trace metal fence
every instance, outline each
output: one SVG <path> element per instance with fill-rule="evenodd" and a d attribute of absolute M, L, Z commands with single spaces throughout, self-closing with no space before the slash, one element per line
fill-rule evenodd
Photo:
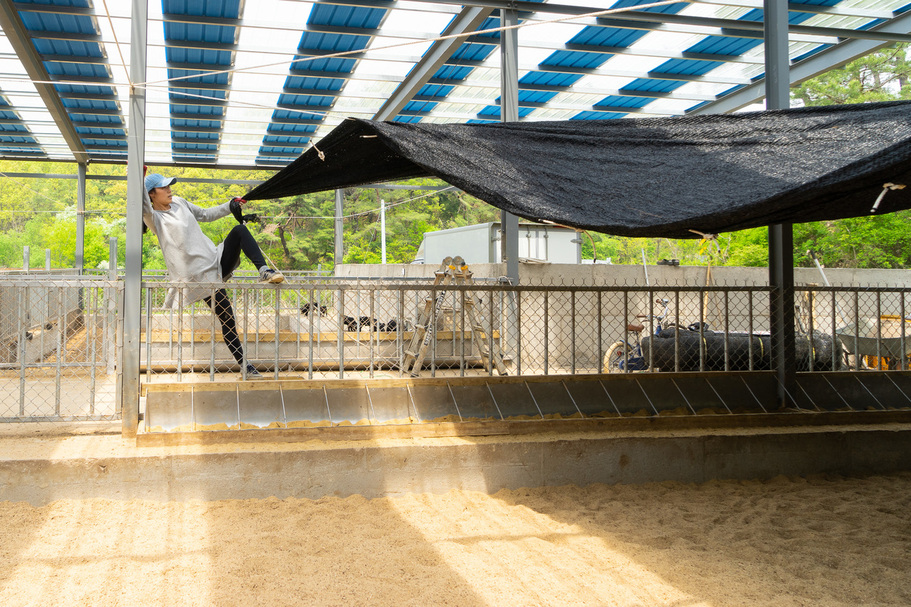
<path fill-rule="evenodd" d="M 258 284 L 249 277 L 227 283 L 191 285 L 209 297 L 226 287 L 245 359 L 268 379 L 301 379 L 490 376 L 581 375 L 601 373 L 634 373 L 756 371 L 771 368 L 770 290 L 763 286 L 712 287 L 510 286 L 495 281 L 433 285 L 431 280 L 344 280 L 300 276 L 281 285 Z M 0 421 L 119 419 L 123 283 L 109 278 L 57 276 L 46 274 L 6 275 L 0 282 Z M 888 288 L 797 287 L 795 291 L 796 364 L 799 371 L 907 370 L 911 343 L 906 321 L 909 290 Z M 220 322 L 204 302 L 178 298 L 175 307 L 165 307 L 167 291 L 188 286 L 152 278 L 142 283 L 139 367 L 144 383 L 219 382 L 249 379 L 225 343 Z"/>

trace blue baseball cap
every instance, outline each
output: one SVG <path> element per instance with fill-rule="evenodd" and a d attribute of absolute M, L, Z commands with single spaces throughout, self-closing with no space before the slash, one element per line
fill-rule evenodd
<path fill-rule="evenodd" d="M 155 188 L 164 187 L 169 186 L 177 181 L 177 178 L 172 178 L 174 177 L 167 178 L 159 174 L 151 174 L 146 176 L 144 182 L 146 191 L 150 191 Z"/>

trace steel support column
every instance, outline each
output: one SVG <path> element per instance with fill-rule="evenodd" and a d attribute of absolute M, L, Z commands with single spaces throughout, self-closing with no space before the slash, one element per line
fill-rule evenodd
<path fill-rule="evenodd" d="M 83 273 L 84 267 L 85 233 L 85 214 L 87 165 L 84 162 L 77 165 L 78 176 L 77 181 L 77 204 L 76 227 L 76 235 L 74 267 L 80 275 Z"/>
<path fill-rule="evenodd" d="M 139 370 L 142 268 L 142 201 L 145 134 L 146 92 L 144 86 L 131 86 L 129 102 L 129 117 L 127 181 L 128 185 L 123 312 L 122 381 L 122 432 L 124 436 L 135 436 L 138 431 L 140 382 Z M 146 0 L 132 0 L 130 60 L 130 83 L 144 83 L 146 79 L 148 6 Z"/>
<path fill-rule="evenodd" d="M 791 403 L 792 386 L 796 385 L 796 366 L 794 316 L 793 229 L 790 223 L 770 225 L 768 233 L 769 249 L 770 317 L 772 362 L 778 378 L 778 399 L 780 405 L 785 406 Z M 783 109 L 789 107 L 788 13 L 786 0 L 764 0 L 764 28 L 766 80 L 766 109 Z"/>
<path fill-rule="evenodd" d="M 514 28 L 500 32 L 501 84 L 501 122 L 513 122 L 519 120 L 518 101 L 518 29 Z M 506 211 L 501 212 L 502 247 L 501 251 L 502 259 L 506 265 L 506 275 L 514 286 L 519 282 L 518 261 L 518 217 Z M 514 26 L 518 24 L 518 13 L 514 10 L 501 10 L 501 27 Z"/>

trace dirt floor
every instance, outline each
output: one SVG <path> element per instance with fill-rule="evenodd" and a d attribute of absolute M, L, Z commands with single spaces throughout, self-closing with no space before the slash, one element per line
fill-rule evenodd
<path fill-rule="evenodd" d="M 0 502 L 0 606 L 143 605 L 193 606 L 344 605 L 570 606 L 575 605 L 663 607 L 901 605 L 911 605 L 911 473 L 861 479 L 780 477 L 768 482 L 719 481 L 696 485 L 669 483 L 629 486 L 556 487 L 499 492 L 493 495 L 464 491 L 367 500 L 359 496 L 342 498 L 187 502 L 60 500 L 39 509 L 24 503 Z"/>

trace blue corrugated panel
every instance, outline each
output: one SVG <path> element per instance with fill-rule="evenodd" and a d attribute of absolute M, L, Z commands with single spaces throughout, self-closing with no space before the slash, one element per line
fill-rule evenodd
<path fill-rule="evenodd" d="M 686 82 L 671 80 L 655 79 L 639 78 L 621 88 L 622 91 L 630 91 L 635 92 L 639 91 L 658 92 L 670 92 L 682 86 Z"/>
<path fill-rule="evenodd" d="M 473 68 L 465 66 L 444 65 L 434 74 L 434 78 L 439 79 L 453 81 L 463 81 L 471 72 Z"/>
<path fill-rule="evenodd" d="M 330 107 L 334 101 L 335 97 L 310 95 L 297 95 L 284 93 L 279 96 L 278 104 L 283 105 L 313 107 Z"/>
<path fill-rule="evenodd" d="M 488 17 L 480 27 L 478 27 L 476 31 L 481 31 L 495 29 L 501 27 L 501 21 L 499 17 Z M 476 34 L 476 36 L 483 38 L 500 39 L 500 32 L 490 32 L 486 33 Z"/>
<path fill-rule="evenodd" d="M 0 131 L 3 131 L 7 133 L 27 133 L 28 131 L 24 125 L 20 124 L 10 124 L 0 123 Z"/>
<path fill-rule="evenodd" d="M 100 45 L 96 42 L 63 40 L 42 38 L 33 38 L 32 40 L 35 48 L 38 53 L 44 55 L 56 55 L 76 57 L 88 57 L 100 59 L 103 55 Z"/>
<path fill-rule="evenodd" d="M 478 117 L 501 117 L 500 106 L 496 105 L 489 105 L 478 112 Z M 518 111 L 519 119 L 527 116 L 533 112 L 534 108 L 523 107 L 519 107 Z"/>
<path fill-rule="evenodd" d="M 362 50 L 367 47 L 370 37 L 365 35 L 337 34 L 330 34 L 310 32 L 304 32 L 299 45 L 298 51 L 306 54 L 306 50 L 316 50 L 341 52 Z"/>
<path fill-rule="evenodd" d="M 172 102 L 187 103 L 192 103 L 197 100 L 204 101 L 208 99 L 217 100 L 225 100 L 228 92 L 224 90 L 199 89 L 195 89 L 188 87 L 172 87 L 169 91 L 169 98 Z"/>
<path fill-rule="evenodd" d="M 451 94 L 455 87 L 448 85 L 426 84 L 421 87 L 418 93 L 419 96 L 430 97 L 436 97 L 443 98 Z"/>
<path fill-rule="evenodd" d="M 614 56 L 610 54 L 576 51 L 558 50 L 553 53 L 541 63 L 541 65 L 561 67 L 573 67 L 585 69 L 593 69 L 599 67 L 610 58 Z"/>
<path fill-rule="evenodd" d="M 577 114 L 570 118 L 570 120 L 604 120 L 624 118 L 627 114 L 612 112 L 585 111 Z"/>
<path fill-rule="evenodd" d="M 419 116 L 403 116 L 399 115 L 392 119 L 393 122 L 404 123 L 419 123 L 423 118 Z"/>
<path fill-rule="evenodd" d="M 708 36 L 691 47 L 685 50 L 688 52 L 734 56 L 738 56 L 744 54 L 745 52 L 762 44 L 762 39 L 735 38 L 715 36 Z"/>
<path fill-rule="evenodd" d="M 204 16 L 222 18 L 237 18 L 239 15 L 239 9 L 241 0 L 162 0 L 162 9 L 163 13 L 181 14 L 195 16 Z"/>
<path fill-rule="evenodd" d="M 199 70 L 195 70 L 168 68 L 167 73 L 172 86 L 176 86 L 192 84 L 228 85 L 230 80 L 230 75 L 228 72 L 212 73 Z"/>
<path fill-rule="evenodd" d="M 192 152 L 213 152 L 217 151 L 217 145 L 213 144 L 203 143 L 172 142 L 171 146 L 173 150 L 179 150 L 185 152 L 189 151 Z"/>
<path fill-rule="evenodd" d="M 273 120 L 305 120 L 309 121 L 313 120 L 317 121 L 321 121 L 325 118 L 323 113 L 314 113 L 306 111 L 299 111 L 284 109 L 278 109 L 273 112 Z"/>
<path fill-rule="evenodd" d="M 164 34 L 165 40 L 174 41 L 188 41 L 203 42 L 215 44 L 234 44 L 237 33 L 237 28 L 233 26 L 202 24 L 192 24 L 170 21 L 164 21 Z"/>
<path fill-rule="evenodd" d="M 170 121 L 171 128 L 178 131 L 197 128 L 221 128 L 222 125 L 220 121 L 208 120 L 198 120 L 176 119 L 172 118 Z"/>
<path fill-rule="evenodd" d="M 224 50 L 193 49 L 178 47 L 167 47 L 165 50 L 166 61 L 169 63 L 186 64 L 197 64 L 219 66 L 226 67 L 231 65 L 232 52 Z"/>
<path fill-rule="evenodd" d="M 109 148 L 120 148 L 127 149 L 127 140 L 98 139 L 86 138 L 81 138 L 82 143 L 86 146 L 101 146 Z"/>
<path fill-rule="evenodd" d="M 674 14 L 689 6 L 685 3 L 681 3 L 649 8 L 639 9 L 643 11 Z M 610 7 L 613 8 L 619 8 L 634 7 L 643 4 L 651 3 L 652 0 L 620 0 Z"/>
<path fill-rule="evenodd" d="M 583 76 L 578 74 L 570 74 L 551 72 L 539 72 L 534 71 L 524 74 L 519 80 L 519 84 L 530 84 L 561 87 L 569 87 L 576 83 Z"/>
<path fill-rule="evenodd" d="M 191 114 L 212 118 L 224 116 L 225 111 L 223 106 L 210 106 L 192 105 L 172 103 L 170 106 L 171 112 L 177 114 Z"/>
<path fill-rule="evenodd" d="M 477 61 L 484 61 L 489 55 L 495 51 L 497 47 L 493 45 L 467 43 L 462 45 L 452 54 L 452 59 L 456 60 Z"/>
<path fill-rule="evenodd" d="M 36 143 L 32 137 L 28 136 L 9 135 L 5 134 L 0 134 L 0 141 L 3 141 L 5 143 Z"/>
<path fill-rule="evenodd" d="M 386 9 L 344 6 L 315 3 L 307 20 L 308 24 L 358 28 L 365 28 L 374 29 L 379 27 L 386 13 Z"/>
<path fill-rule="evenodd" d="M 495 124 L 500 122 L 499 120 L 487 119 L 470 119 L 465 122 L 468 124 Z"/>
<path fill-rule="evenodd" d="M 80 110 L 118 110 L 115 101 L 84 99 L 65 98 L 61 100 L 64 106 L 72 113 L 79 113 Z"/>
<path fill-rule="evenodd" d="M 124 124 L 122 117 L 117 115 L 80 114 L 80 113 L 71 111 L 69 114 L 70 120 L 75 124 L 97 124 L 123 126 Z"/>
<path fill-rule="evenodd" d="M 720 62 L 684 59 L 671 59 L 657 67 L 652 71 L 660 73 L 688 75 L 702 75 L 723 64 Z"/>
<path fill-rule="evenodd" d="M 308 76 L 304 77 L 291 75 L 285 80 L 285 88 L 302 89 L 311 89 L 331 91 L 340 91 L 346 80 L 339 78 L 324 78 Z"/>
<path fill-rule="evenodd" d="M 90 95 L 102 95 L 113 94 L 114 90 L 111 86 L 103 85 L 87 85 L 77 84 L 62 83 L 53 85 L 57 91 L 63 95 L 70 93 Z"/>
<path fill-rule="evenodd" d="M 98 80 L 110 80 L 111 78 L 108 65 L 98 64 L 67 62 L 59 62 L 45 61 L 44 64 L 49 75 L 53 75 L 67 77 L 73 77 L 90 78 Z"/>
<path fill-rule="evenodd" d="M 322 58 L 318 57 L 305 57 L 297 55 L 292 66 L 292 73 L 295 68 L 302 70 L 321 72 L 325 72 L 328 74 L 348 74 L 353 70 L 357 60 L 343 57 Z"/>
<path fill-rule="evenodd" d="M 518 92 L 518 97 L 519 103 L 532 103 L 539 104 L 546 103 L 556 96 L 558 92 L 548 91 L 518 90 Z M 520 115 L 521 113 L 521 107 L 520 109 Z"/>
<path fill-rule="evenodd" d="M 220 135 L 219 133 L 204 132 L 186 131 L 182 132 L 178 131 L 176 132 L 172 132 L 172 137 L 178 137 L 181 141 L 186 142 L 189 140 L 194 140 L 202 142 L 218 142 Z"/>
<path fill-rule="evenodd" d="M 70 15 L 55 13 L 43 13 L 24 10 L 19 13 L 23 24 L 29 31 L 38 32 L 61 32 L 93 35 L 97 34 L 92 18 L 84 15 Z"/>
<path fill-rule="evenodd" d="M 403 108 L 402 112 L 417 113 L 425 113 L 431 111 L 439 104 L 435 102 L 429 102 L 411 101 Z"/>
<path fill-rule="evenodd" d="M 91 136 L 92 135 L 120 134 L 124 133 L 123 129 L 117 128 L 104 128 L 96 126 L 76 126 L 75 130 L 78 134 Z"/>
<path fill-rule="evenodd" d="M 654 98 L 617 96 L 612 95 L 606 97 L 593 106 L 596 108 L 599 106 L 622 107 L 641 108 L 654 100 Z"/>
<path fill-rule="evenodd" d="M 263 144 L 270 144 L 274 146 L 284 145 L 283 146 L 295 147 L 304 146 L 309 143 L 311 137 L 298 137 L 282 136 L 266 135 L 263 140 Z"/>
<path fill-rule="evenodd" d="M 308 135 L 316 132 L 318 127 L 316 125 L 284 124 L 270 124 L 267 129 L 268 133 L 272 134 L 283 133 L 304 134 Z"/>
<path fill-rule="evenodd" d="M 605 27 L 596 27 L 588 26 L 572 37 L 569 41 L 570 44 L 580 44 L 600 46 L 619 47 L 627 47 L 641 38 L 648 32 L 644 31 L 631 30 Z"/>
<path fill-rule="evenodd" d="M 301 147 L 285 147 L 265 146 L 265 145 L 260 148 L 260 153 L 263 155 L 277 154 L 288 155 L 299 155 L 303 148 Z"/>

